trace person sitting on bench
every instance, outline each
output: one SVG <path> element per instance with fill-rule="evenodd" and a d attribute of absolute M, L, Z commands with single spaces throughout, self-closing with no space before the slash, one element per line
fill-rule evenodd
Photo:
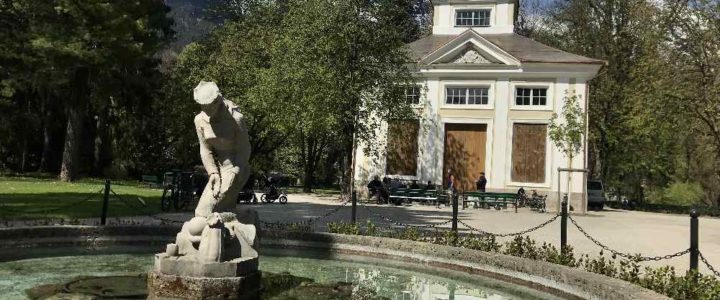
<path fill-rule="evenodd" d="M 420 187 L 417 182 L 417 180 L 412 180 L 412 182 L 409 188 L 412 189 L 420 189 Z"/>
<path fill-rule="evenodd" d="M 378 203 L 387 203 L 389 194 L 383 183 L 379 180 L 379 176 L 375 175 L 371 181 L 369 182 L 367 186 L 370 194 L 370 198 L 376 198 Z"/>
<path fill-rule="evenodd" d="M 481 172 L 480 175 L 479 179 L 476 182 L 476 188 L 478 192 L 483 192 L 483 194 L 486 190 L 487 179 L 484 172 Z"/>

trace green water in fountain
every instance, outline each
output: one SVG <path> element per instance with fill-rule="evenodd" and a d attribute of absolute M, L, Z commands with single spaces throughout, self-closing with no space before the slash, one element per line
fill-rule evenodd
<path fill-rule="evenodd" d="M 498 300 L 503 299 L 556 299 L 555 297 L 526 288 L 463 273 L 426 268 L 416 265 L 356 256 L 347 256 L 340 259 L 327 260 L 314 256 L 305 257 L 268 255 L 264 252 L 260 262 L 260 269 L 266 273 L 280 273 L 287 272 L 295 276 L 309 278 L 320 284 L 331 284 L 341 282 L 349 282 L 359 287 L 373 291 L 375 295 L 389 299 L 418 300 L 455 299 L 459 300 L 486 299 Z M 153 256 L 146 254 L 118 254 L 114 255 L 89 255 L 39 258 L 14 261 L 0 263 L 0 299 L 26 299 L 25 290 L 42 285 L 63 283 L 80 276 L 136 275 L 150 271 L 153 265 Z"/>

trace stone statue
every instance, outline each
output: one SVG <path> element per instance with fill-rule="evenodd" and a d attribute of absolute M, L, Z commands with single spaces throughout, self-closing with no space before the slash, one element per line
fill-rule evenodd
<path fill-rule="evenodd" d="M 195 210 L 195 217 L 183 224 L 181 231 L 177 234 L 175 243 L 167 245 L 166 252 L 156 255 L 155 270 L 149 276 L 149 288 L 151 295 L 174 295 L 182 299 L 195 299 L 193 292 L 204 293 L 220 286 L 229 287 L 235 286 L 233 291 L 240 291 L 236 285 L 251 282 L 245 279 L 259 280 L 258 263 L 258 254 L 255 249 L 257 213 L 253 211 L 247 211 L 239 215 L 235 212 L 236 198 L 250 175 L 249 161 L 250 151 L 249 137 L 243 116 L 236 105 L 232 102 L 223 98 L 216 83 L 201 81 L 194 91 L 194 98 L 201 108 L 201 112 L 195 117 L 194 122 L 199 141 L 201 159 L 209 176 L 209 180 Z M 167 288 L 173 280 L 180 280 L 196 288 L 176 292 Z M 204 281 L 197 278 L 212 278 L 212 281 Z M 236 292 L 231 292 L 230 298 L 237 296 Z M 258 287 L 253 287 L 251 292 L 255 292 Z M 224 282 L 218 286 L 217 282 Z"/>
<path fill-rule="evenodd" d="M 209 176 L 209 181 L 195 211 L 195 217 L 204 217 L 213 212 L 226 212 L 234 210 L 237 196 L 250 175 L 249 161 L 250 151 L 249 137 L 243 116 L 236 105 L 232 102 L 223 98 L 215 83 L 202 81 L 194 90 L 194 96 L 202 111 L 195 117 L 194 122 L 199 140 L 201 160 Z"/>

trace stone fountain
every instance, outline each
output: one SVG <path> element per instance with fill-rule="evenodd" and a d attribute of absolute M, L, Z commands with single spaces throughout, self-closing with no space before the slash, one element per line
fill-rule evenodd
<path fill-rule="evenodd" d="M 250 175 L 249 163 L 250 147 L 247 129 L 243 116 L 236 105 L 223 97 L 215 83 L 202 81 L 194 90 L 195 101 L 202 107 L 194 121 L 199 139 L 201 160 L 209 176 L 208 183 L 201 196 L 193 218 L 183 224 L 181 231 L 177 234 L 175 243 L 168 244 L 165 252 L 156 254 L 154 270 L 148 275 L 148 299 L 259 299 L 261 274 L 258 270 L 258 253 L 255 249 L 257 237 L 257 213 L 250 210 L 239 212 L 235 211 L 236 197 Z"/>

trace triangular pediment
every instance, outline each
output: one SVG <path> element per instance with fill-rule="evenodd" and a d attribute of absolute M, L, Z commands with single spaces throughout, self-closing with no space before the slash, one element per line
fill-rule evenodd
<path fill-rule="evenodd" d="M 436 65 L 440 64 L 444 65 L 473 66 L 496 66 L 501 65 L 516 66 L 520 66 L 520 61 L 489 41 L 473 30 L 469 30 L 451 40 L 441 47 L 434 51 L 428 54 L 420 60 L 420 64 L 431 65 Z"/>

